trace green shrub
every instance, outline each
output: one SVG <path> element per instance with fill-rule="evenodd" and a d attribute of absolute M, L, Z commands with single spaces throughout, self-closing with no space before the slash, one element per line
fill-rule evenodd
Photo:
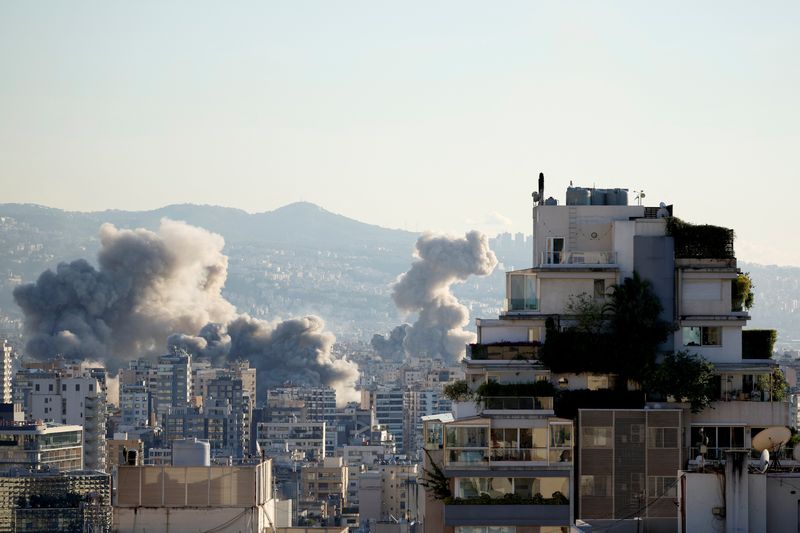
<path fill-rule="evenodd" d="M 675 217 L 670 217 L 667 221 L 667 234 L 674 238 L 675 258 L 700 258 L 731 259 L 735 257 L 733 245 L 734 241 L 734 231 L 728 228 L 710 225 L 695 225 L 681 220 Z"/>
<path fill-rule="evenodd" d="M 732 306 L 735 311 L 749 310 L 753 307 L 754 303 L 753 283 L 749 273 L 739 273 L 736 280 L 733 281 L 731 285 L 732 291 Z"/>
<path fill-rule="evenodd" d="M 467 382 L 464 380 L 459 380 L 443 386 L 443 395 L 452 401 L 460 402 L 467 401 L 473 398 L 474 393 L 470 389 Z"/>
<path fill-rule="evenodd" d="M 748 329 L 742 331 L 742 358 L 749 359 L 767 359 L 771 358 L 774 350 L 774 345 L 777 339 L 777 331 L 770 329 Z"/>

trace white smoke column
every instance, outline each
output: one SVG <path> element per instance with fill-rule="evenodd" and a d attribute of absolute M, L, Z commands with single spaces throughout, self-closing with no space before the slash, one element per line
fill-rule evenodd
<path fill-rule="evenodd" d="M 470 322 L 468 308 L 459 303 L 450 290 L 454 283 L 465 281 L 471 275 L 485 276 L 490 274 L 497 264 L 497 258 L 490 249 L 487 236 L 477 231 L 471 231 L 462 238 L 425 234 L 417 240 L 415 254 L 417 258 L 409 271 L 399 277 L 393 288 L 393 300 L 399 309 L 408 313 L 419 312 L 417 320 L 406 332 L 403 345 L 407 353 L 418 356 L 440 356 L 448 363 L 458 362 L 465 355 L 465 344 L 475 341 L 475 335 L 462 329 Z"/>

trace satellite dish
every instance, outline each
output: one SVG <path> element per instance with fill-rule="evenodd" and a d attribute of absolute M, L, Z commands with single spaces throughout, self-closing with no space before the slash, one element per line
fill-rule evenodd
<path fill-rule="evenodd" d="M 758 451 L 768 450 L 772 452 L 776 452 L 791 439 L 791 432 L 786 426 L 775 426 L 763 430 L 757 434 L 752 439 L 752 448 Z"/>
<path fill-rule="evenodd" d="M 761 473 L 765 473 L 769 467 L 770 455 L 768 450 L 764 449 L 761 453 L 760 462 L 760 469 Z"/>

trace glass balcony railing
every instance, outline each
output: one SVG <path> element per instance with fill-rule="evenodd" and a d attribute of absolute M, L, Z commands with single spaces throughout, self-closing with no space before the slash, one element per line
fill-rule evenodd
<path fill-rule="evenodd" d="M 559 251 L 557 252 L 542 252 L 540 259 L 540 266 L 562 266 L 601 265 L 613 265 L 617 263 L 616 251 Z"/>
<path fill-rule="evenodd" d="M 507 306 L 509 311 L 537 311 L 539 308 L 539 302 L 537 297 L 513 297 L 507 299 L 508 302 Z"/>
<path fill-rule="evenodd" d="M 445 463 L 448 467 L 489 465 L 513 462 L 537 462 L 551 464 L 567 465 L 572 462 L 572 448 L 518 448 L 506 447 L 490 448 L 448 448 L 445 458 Z"/>
<path fill-rule="evenodd" d="M 553 410 L 553 397 L 485 397 L 483 401 L 484 410 Z"/>

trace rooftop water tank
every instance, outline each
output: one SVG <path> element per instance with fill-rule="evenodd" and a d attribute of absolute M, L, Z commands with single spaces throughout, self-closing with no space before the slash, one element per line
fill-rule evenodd
<path fill-rule="evenodd" d="M 627 189 L 614 188 L 616 189 L 608 189 L 606 192 L 606 201 L 607 205 L 624 206 L 628 206 L 628 193 Z"/>
<path fill-rule="evenodd" d="M 554 206 L 558 205 L 558 200 L 552 197 L 549 197 L 545 200 L 544 205 L 550 206 Z"/>
<path fill-rule="evenodd" d="M 206 441 L 201 441 L 195 438 L 188 439 L 180 439 L 173 441 L 172 448 L 172 466 L 210 466 L 210 444 Z"/>
<path fill-rule="evenodd" d="M 590 189 L 581 187 L 568 187 L 566 194 L 566 205 L 591 205 L 591 193 Z"/>
<path fill-rule="evenodd" d="M 606 205 L 606 189 L 600 189 L 594 188 L 596 189 L 591 189 L 591 205 Z"/>

